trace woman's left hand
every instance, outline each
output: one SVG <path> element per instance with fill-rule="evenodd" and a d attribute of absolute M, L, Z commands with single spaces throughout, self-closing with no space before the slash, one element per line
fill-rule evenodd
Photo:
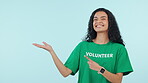
<path fill-rule="evenodd" d="M 97 63 L 92 60 L 86 56 L 83 56 L 90 61 L 86 62 L 89 64 L 89 68 L 96 71 L 100 71 L 102 67 Z"/>

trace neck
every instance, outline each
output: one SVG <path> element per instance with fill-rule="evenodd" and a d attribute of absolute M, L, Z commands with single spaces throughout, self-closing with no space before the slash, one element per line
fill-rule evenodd
<path fill-rule="evenodd" d="M 108 33 L 109 32 L 98 32 L 96 37 L 93 41 L 94 43 L 101 44 L 105 44 L 109 42 Z"/>

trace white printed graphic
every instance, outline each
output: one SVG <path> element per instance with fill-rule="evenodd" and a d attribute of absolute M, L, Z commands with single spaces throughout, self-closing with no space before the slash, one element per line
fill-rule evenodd
<path fill-rule="evenodd" d="M 86 55 L 83 56 L 87 56 L 100 58 L 113 58 L 113 54 L 98 54 L 96 53 L 86 52 Z"/>

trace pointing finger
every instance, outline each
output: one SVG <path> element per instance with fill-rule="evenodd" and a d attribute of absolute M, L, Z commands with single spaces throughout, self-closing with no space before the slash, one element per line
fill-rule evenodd
<path fill-rule="evenodd" d="M 90 61 L 92 61 L 89 57 L 85 56 L 84 57 Z"/>

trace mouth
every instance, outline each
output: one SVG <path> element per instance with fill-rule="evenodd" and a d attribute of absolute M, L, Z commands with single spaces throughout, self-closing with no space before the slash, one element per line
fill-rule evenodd
<path fill-rule="evenodd" d="M 96 28 L 100 28 L 104 27 L 104 25 L 95 25 Z"/>

